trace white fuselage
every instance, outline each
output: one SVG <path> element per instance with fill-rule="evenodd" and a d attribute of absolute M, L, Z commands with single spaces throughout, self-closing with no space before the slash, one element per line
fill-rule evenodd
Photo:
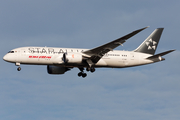
<path fill-rule="evenodd" d="M 84 62 L 77 64 L 64 64 L 63 60 L 62 58 L 64 53 L 70 53 L 79 54 L 85 56 L 82 52 L 87 50 L 89 49 L 84 49 L 66 48 L 62 48 L 42 47 L 20 47 L 22 48 L 13 49 L 12 52 L 7 53 L 4 57 L 3 59 L 9 62 L 16 63 L 16 65 L 21 64 L 26 64 L 45 65 L 56 65 L 70 67 L 76 67 L 81 66 L 86 67 L 86 64 L 82 63 Z M 155 60 L 153 60 L 145 59 L 153 55 L 138 52 L 130 51 L 124 51 L 114 50 L 107 53 L 96 63 L 94 67 L 107 67 L 116 68 L 129 67 L 141 65 L 148 64 L 160 61 L 159 59 Z"/>

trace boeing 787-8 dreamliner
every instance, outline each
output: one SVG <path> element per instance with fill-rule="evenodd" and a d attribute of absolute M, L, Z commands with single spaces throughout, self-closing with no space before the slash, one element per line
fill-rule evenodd
<path fill-rule="evenodd" d="M 161 57 L 175 50 L 170 50 L 165 52 L 154 55 L 158 45 L 163 29 L 164 28 L 158 28 L 153 31 L 138 48 L 133 51 L 126 51 L 112 50 L 114 49 L 120 45 L 123 45 L 124 42 L 141 31 L 147 28 L 147 27 L 140 29 L 132 32 L 120 38 L 115 40 L 108 43 L 92 49 L 67 48 L 40 47 L 22 47 L 14 49 L 8 52 L 3 58 L 4 60 L 8 62 L 15 63 L 16 66 L 18 66 L 17 70 L 20 71 L 21 69 L 20 64 L 43 65 L 47 65 L 47 72 L 50 74 L 63 74 L 68 71 L 75 67 L 79 68 L 80 72 L 78 74 L 79 78 L 81 75 L 83 78 L 87 76 L 88 75 L 84 72 L 84 68 L 87 71 L 94 72 L 96 67 L 97 68 L 101 67 L 112 68 L 121 68 L 130 67 L 148 64 L 157 62 L 165 60 L 165 59 Z"/>

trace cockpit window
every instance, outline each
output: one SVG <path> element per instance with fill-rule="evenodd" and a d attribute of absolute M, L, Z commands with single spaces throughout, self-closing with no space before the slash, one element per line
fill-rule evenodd
<path fill-rule="evenodd" d="M 10 51 L 7 53 L 14 53 L 14 51 Z"/>

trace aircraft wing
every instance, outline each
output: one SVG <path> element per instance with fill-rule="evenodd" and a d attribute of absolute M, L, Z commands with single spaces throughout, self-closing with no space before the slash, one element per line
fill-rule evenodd
<path fill-rule="evenodd" d="M 98 47 L 96 47 L 96 48 L 85 51 L 83 53 L 88 55 L 92 57 L 88 58 L 94 63 L 97 63 L 104 55 L 110 51 L 111 51 L 120 45 L 122 45 L 125 41 L 126 43 L 126 40 L 130 38 L 143 30 L 149 27 L 145 27 L 145 28 L 140 29 L 132 32 L 124 36 L 113 41 Z"/>

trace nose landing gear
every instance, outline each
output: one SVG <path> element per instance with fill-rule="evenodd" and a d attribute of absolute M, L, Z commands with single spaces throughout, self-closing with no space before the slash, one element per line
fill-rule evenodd
<path fill-rule="evenodd" d="M 21 70 L 20 63 L 15 63 L 16 66 L 20 66 L 16 69 L 19 71 Z"/>
<path fill-rule="evenodd" d="M 21 69 L 21 67 L 18 67 L 17 70 L 20 71 Z"/>

